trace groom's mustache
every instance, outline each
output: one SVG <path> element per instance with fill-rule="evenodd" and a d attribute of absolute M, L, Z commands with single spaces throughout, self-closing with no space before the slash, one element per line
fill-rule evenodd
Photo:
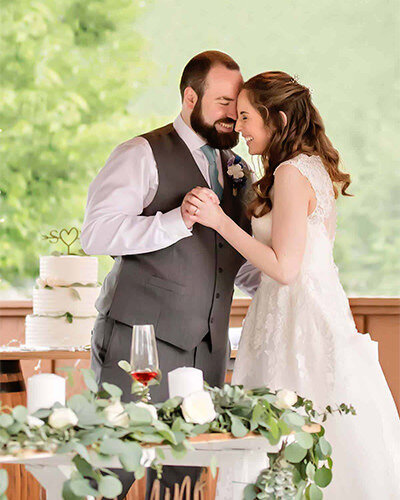
<path fill-rule="evenodd" d="M 218 123 L 226 124 L 228 125 L 237 123 L 236 122 L 236 121 L 230 118 L 224 118 L 226 119 L 222 119 L 215 122 L 214 125 Z"/>

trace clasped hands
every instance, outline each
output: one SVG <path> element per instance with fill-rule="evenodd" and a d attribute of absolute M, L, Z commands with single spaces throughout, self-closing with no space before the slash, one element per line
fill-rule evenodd
<path fill-rule="evenodd" d="M 225 214 L 220 206 L 220 202 L 218 197 L 212 189 L 201 187 L 196 187 L 186 194 L 181 205 L 181 213 L 186 227 L 190 229 L 196 222 L 208 227 L 218 230 L 221 222 Z"/>

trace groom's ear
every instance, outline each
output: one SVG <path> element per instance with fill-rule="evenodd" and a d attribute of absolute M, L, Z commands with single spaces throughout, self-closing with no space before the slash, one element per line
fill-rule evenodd
<path fill-rule="evenodd" d="M 183 101 L 187 106 L 188 108 L 192 110 L 196 104 L 198 99 L 198 97 L 196 93 L 192 87 L 187 87 L 184 92 L 184 96 Z"/>

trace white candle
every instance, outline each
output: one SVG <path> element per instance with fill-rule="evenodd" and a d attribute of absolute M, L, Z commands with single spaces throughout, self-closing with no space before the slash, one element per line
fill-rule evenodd
<path fill-rule="evenodd" d="M 29 414 L 36 412 L 39 408 L 49 408 L 53 406 L 55 402 L 58 402 L 65 406 L 66 388 L 66 383 L 65 378 L 54 374 L 45 373 L 35 375 L 29 378 L 27 382 L 27 406 Z"/>
<path fill-rule="evenodd" d="M 203 376 L 202 370 L 190 367 L 180 367 L 168 373 L 169 398 L 180 396 L 184 398 L 188 395 L 195 392 L 201 391 L 204 389 Z"/>

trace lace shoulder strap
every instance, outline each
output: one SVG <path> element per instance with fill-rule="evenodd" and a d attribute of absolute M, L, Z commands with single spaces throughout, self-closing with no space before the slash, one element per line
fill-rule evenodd
<path fill-rule="evenodd" d="M 294 158 L 281 163 L 275 170 L 274 175 L 281 166 L 288 164 L 296 167 L 302 175 L 306 177 L 310 183 L 315 193 L 317 203 L 315 209 L 309 218 L 314 219 L 325 220 L 330 214 L 334 204 L 334 194 L 332 182 L 328 173 L 322 161 L 319 156 L 309 156 L 305 154 L 300 154 Z"/>

